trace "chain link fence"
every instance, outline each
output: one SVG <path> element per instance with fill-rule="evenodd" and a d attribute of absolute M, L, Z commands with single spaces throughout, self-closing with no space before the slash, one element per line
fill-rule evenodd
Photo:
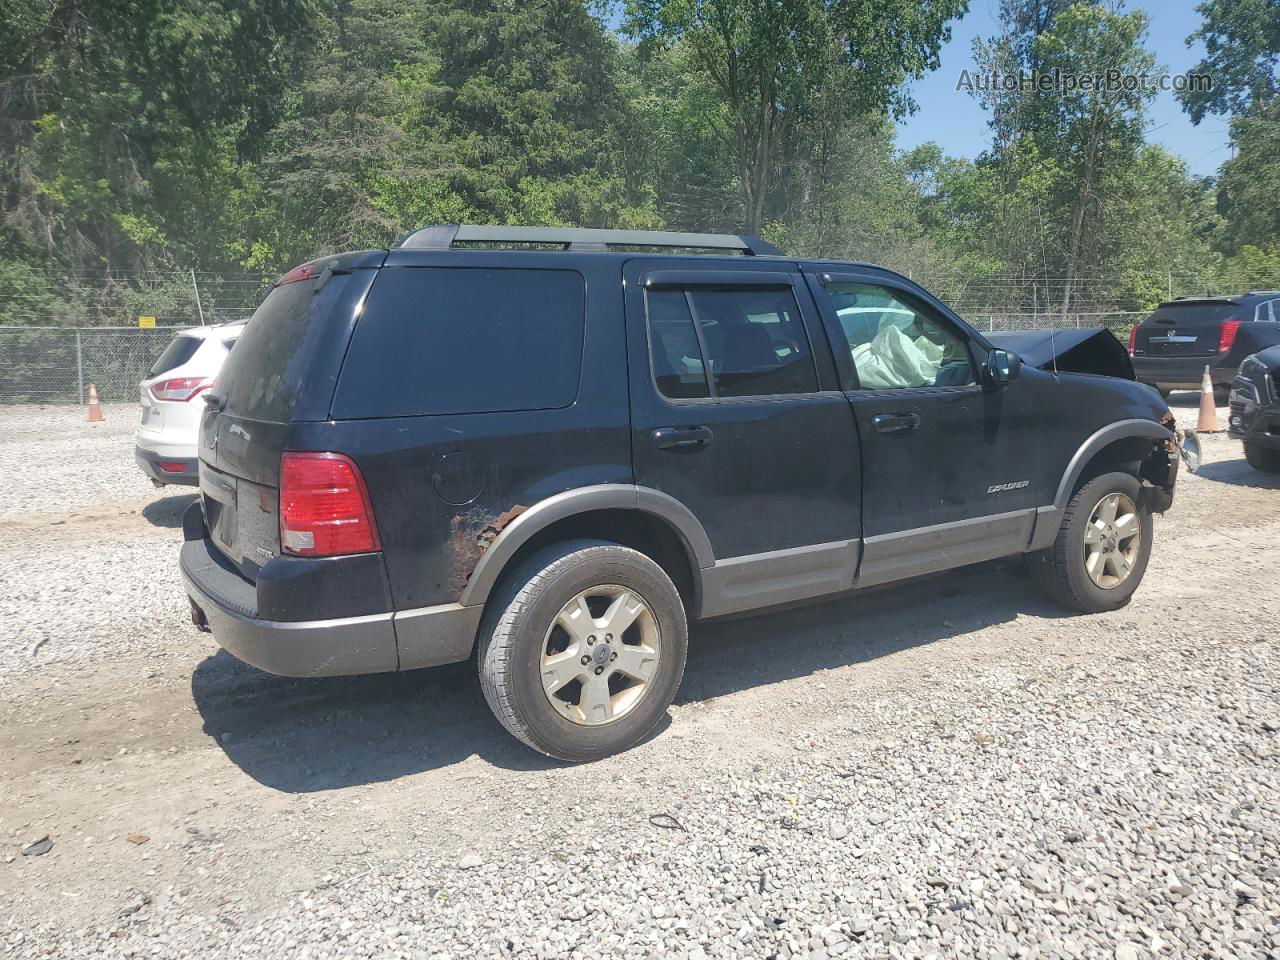
<path fill-rule="evenodd" d="M 983 332 L 1004 332 L 1098 328 L 1108 329 L 1123 342 L 1127 342 L 1130 328 L 1148 315 L 1146 311 L 1113 311 L 1107 312 L 1072 313 L 1065 316 L 1058 313 L 972 313 L 962 315 L 973 327 Z"/>
<path fill-rule="evenodd" d="M 181 327 L 160 327 L 148 329 L 115 327 L 57 328 L 39 327 L 0 327 L 0 403 L 86 403 L 90 383 L 94 385 L 102 402 L 117 402 L 137 400 L 140 380 Z"/>
<path fill-rule="evenodd" d="M 93 383 L 102 402 L 128 402 L 137 398 L 139 383 L 179 329 L 186 327 L 171 326 L 146 329 L 130 327 L 48 327 L 0 326 L 0 403 L 86 403 L 89 385 Z M 1108 313 L 1048 314 L 976 313 L 965 317 L 974 327 L 983 332 L 1105 327 L 1126 343 L 1129 326 L 1146 314 L 1112 311 Z"/>

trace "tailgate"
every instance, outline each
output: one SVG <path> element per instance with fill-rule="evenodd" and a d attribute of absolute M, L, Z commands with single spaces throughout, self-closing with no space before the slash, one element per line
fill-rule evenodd
<path fill-rule="evenodd" d="M 1236 303 L 1222 301 L 1188 301 L 1163 304 L 1138 326 L 1134 342 L 1134 356 L 1181 358 L 1209 358 L 1217 356 L 1223 323 L 1236 315 L 1241 310 Z"/>
<path fill-rule="evenodd" d="M 286 443 L 289 425 L 248 421 L 211 410 L 202 421 L 200 451 L 199 478 L 205 516 L 211 540 L 245 575 L 254 578 L 258 569 L 279 552 L 278 515 L 278 479 L 280 455 Z"/>
<path fill-rule="evenodd" d="M 278 514 L 280 458 L 289 445 L 295 421 L 327 419 L 333 390 L 360 303 L 376 271 L 360 266 L 361 258 L 381 262 L 381 252 L 369 257 L 357 254 L 317 261 L 288 275 L 300 279 L 277 283 L 252 316 L 209 394 L 200 426 L 199 477 L 206 522 L 212 543 L 249 578 L 255 580 L 259 569 L 280 552 Z"/>

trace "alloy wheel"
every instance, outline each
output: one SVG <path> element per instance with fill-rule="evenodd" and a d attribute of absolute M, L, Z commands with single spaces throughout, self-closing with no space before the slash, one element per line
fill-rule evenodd
<path fill-rule="evenodd" d="M 1103 589 L 1113 589 L 1127 580 L 1137 559 L 1141 542 L 1141 522 L 1134 501 L 1124 493 L 1111 493 L 1102 498 L 1092 512 L 1084 537 L 1084 559 L 1086 571 L 1094 584 Z"/>
<path fill-rule="evenodd" d="M 610 723 L 630 713 L 647 693 L 656 674 L 661 654 L 661 636 L 656 617 L 643 597 L 635 591 L 619 585 L 599 585 L 581 591 L 561 608 L 544 637 L 540 661 L 540 674 L 545 695 L 560 715 L 576 724 L 594 726 Z"/>

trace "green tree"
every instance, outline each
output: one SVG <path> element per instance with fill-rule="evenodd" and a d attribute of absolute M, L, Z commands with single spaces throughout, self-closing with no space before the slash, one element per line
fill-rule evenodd
<path fill-rule="evenodd" d="M 0 178 L 4 185 L 0 224 L 0 254 L 37 258 L 68 270 L 145 268 L 190 255 L 189 240 L 203 253 L 208 250 L 200 238 L 216 234 L 227 193 L 217 189 L 202 196 L 214 206 L 202 209 L 199 190 L 188 189 L 202 179 L 215 184 L 237 154 L 251 154 L 258 133 L 273 122 L 287 86 L 310 0 L 194 0 L 178 5 L 168 0 L 104 0 L 94 5 L 65 0 L 34 5 L 24 0 L 8 0 L 18 38 L 0 48 L 4 72 L 0 80 Z M 170 182 L 157 192 L 156 174 Z M 176 178 L 184 181 L 181 189 L 169 189 Z"/>
<path fill-rule="evenodd" d="M 730 136 L 744 207 L 744 228 L 757 233 L 764 224 L 782 147 L 814 105 L 825 98 L 829 109 L 837 105 L 822 93 L 834 88 L 846 94 L 837 106 L 846 121 L 887 111 L 898 116 L 913 108 L 903 86 L 906 80 L 938 66 L 938 49 L 949 37 L 949 21 L 964 12 L 968 0 L 848 0 L 839 4 L 811 0 L 625 0 L 625 31 L 651 49 L 684 44 L 698 70 L 713 84 L 726 105 L 732 122 Z"/>
<path fill-rule="evenodd" d="M 1275 244 L 1280 236 L 1280 98 L 1276 98 L 1266 110 L 1232 119 L 1231 134 L 1236 154 L 1223 165 L 1218 182 L 1219 200 L 1227 221 L 1223 234 L 1224 249 L 1235 252 L 1247 245 L 1264 248 Z"/>
<path fill-rule="evenodd" d="M 1280 5 L 1273 0 L 1207 0 L 1196 7 L 1204 22 L 1188 39 L 1188 44 L 1199 41 L 1205 44 L 1206 55 L 1192 71 L 1209 75 L 1213 81 L 1211 89 L 1188 89 L 1177 94 L 1193 123 L 1199 124 L 1207 113 L 1245 115 L 1264 112 L 1280 92 L 1280 75 L 1276 72 L 1280 57 Z"/>
<path fill-rule="evenodd" d="M 403 117 L 419 94 L 418 79 L 430 66 L 430 55 L 421 33 L 431 10 L 427 0 L 326 0 L 311 24 L 311 50 L 306 69 L 287 106 L 287 113 L 267 136 L 263 154 L 254 171 L 259 182 L 248 182 L 238 197 L 256 243 L 235 248 L 241 258 L 256 267 L 281 267 L 337 250 L 389 245 L 404 226 L 381 198 L 417 173 L 413 158 L 407 154 Z"/>

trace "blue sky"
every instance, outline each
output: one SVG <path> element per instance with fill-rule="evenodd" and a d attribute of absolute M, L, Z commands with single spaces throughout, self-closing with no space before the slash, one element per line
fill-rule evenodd
<path fill-rule="evenodd" d="M 973 69 L 972 42 L 975 37 L 992 37 L 999 32 L 996 22 L 1000 0 L 971 0 L 967 16 L 952 25 L 952 40 L 941 50 L 941 68 L 911 85 L 912 95 L 919 105 L 918 111 L 899 124 L 897 143 L 904 150 L 929 141 L 938 142 L 947 154 L 974 157 L 990 143 L 986 115 L 968 92 L 954 90 L 961 69 Z M 1193 126 L 1171 92 L 1162 92 L 1154 99 L 1148 114 L 1148 140 L 1164 145 L 1170 152 L 1183 158 L 1194 175 L 1212 175 L 1230 155 L 1227 121 L 1223 117 L 1207 116 L 1199 126 Z M 1146 46 L 1155 53 L 1158 62 L 1174 74 L 1189 71 L 1204 53 L 1200 44 L 1188 49 L 1184 41 L 1200 24 L 1200 16 L 1195 12 L 1196 0 L 1129 0 L 1126 10 L 1142 9 L 1148 14 L 1150 25 Z"/>

